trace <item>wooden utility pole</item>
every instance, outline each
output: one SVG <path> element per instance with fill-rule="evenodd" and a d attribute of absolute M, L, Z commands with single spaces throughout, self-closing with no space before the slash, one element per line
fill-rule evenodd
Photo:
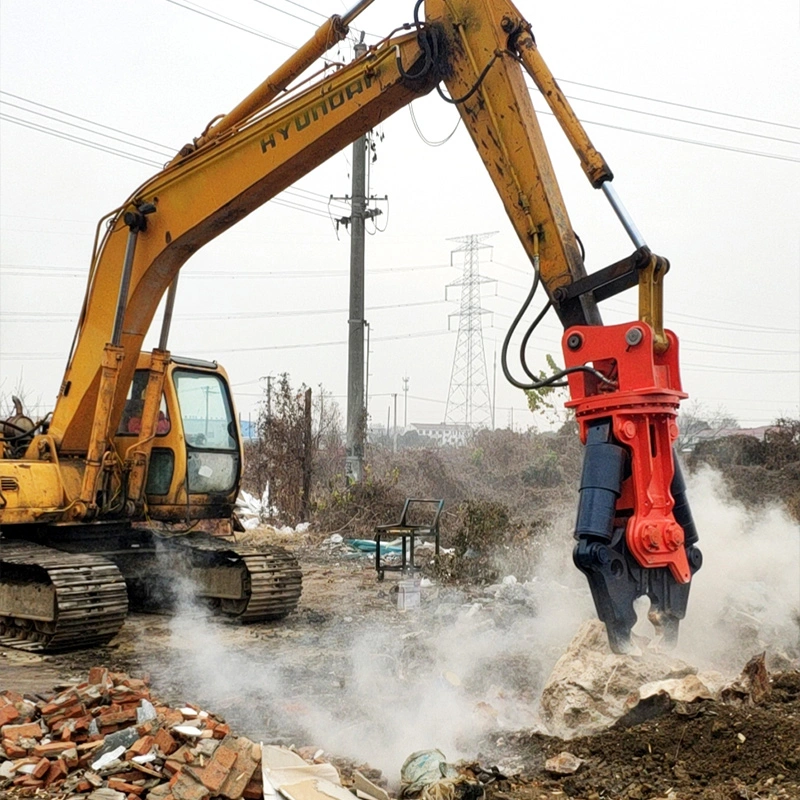
<path fill-rule="evenodd" d="M 312 391 L 309 387 L 305 392 L 304 403 L 303 452 L 302 479 L 301 520 L 307 521 L 310 505 L 311 484 L 313 460 L 312 431 Z"/>

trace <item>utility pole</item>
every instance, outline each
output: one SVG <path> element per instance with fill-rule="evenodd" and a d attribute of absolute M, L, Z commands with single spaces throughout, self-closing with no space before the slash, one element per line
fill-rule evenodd
<path fill-rule="evenodd" d="M 366 338 L 365 373 L 364 407 L 365 424 L 369 417 L 369 401 L 370 355 L 370 323 L 365 320 Z"/>
<path fill-rule="evenodd" d="M 393 393 L 392 395 L 393 399 L 394 411 L 393 439 L 393 452 L 397 453 L 397 393 Z"/>
<path fill-rule="evenodd" d="M 263 376 L 258 380 L 266 380 L 267 384 L 267 409 L 265 423 L 265 433 L 266 435 L 271 424 L 272 414 L 271 404 L 272 390 L 272 374 L 267 376 Z M 265 516 L 268 517 L 271 515 L 271 475 L 268 469 L 266 477 L 266 485 L 264 492 L 266 495 L 266 509 Z M 259 431 L 259 437 L 262 435 Z"/>
<path fill-rule="evenodd" d="M 408 425 L 407 420 L 407 405 L 409 385 L 409 376 L 404 376 L 402 380 L 404 385 L 403 389 L 404 393 L 404 426 L 403 424 L 404 434 L 407 430 Z"/>
<path fill-rule="evenodd" d="M 491 416 L 491 429 L 495 431 L 496 392 L 497 366 L 497 349 L 495 345 L 494 355 L 493 372 L 492 399 Z"/>
<path fill-rule="evenodd" d="M 364 412 L 364 284 L 367 138 L 364 134 L 353 144 L 352 161 L 350 283 L 348 353 L 348 383 L 346 449 L 346 477 L 348 482 L 359 482 L 363 480 L 364 429 L 365 425 Z M 365 54 L 367 47 L 362 41 L 355 46 L 355 58 Z"/>

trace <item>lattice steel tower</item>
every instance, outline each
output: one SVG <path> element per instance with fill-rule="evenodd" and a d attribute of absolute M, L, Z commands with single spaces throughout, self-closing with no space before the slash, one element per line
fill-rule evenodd
<path fill-rule="evenodd" d="M 491 402 L 482 331 L 481 316 L 488 311 L 482 309 L 480 301 L 480 285 L 493 280 L 480 276 L 479 250 L 491 247 L 481 243 L 495 233 L 484 233 L 449 239 L 463 244 L 451 253 L 451 264 L 453 253 L 464 253 L 463 277 L 446 288 L 461 286 L 458 334 L 444 419 L 445 423 L 468 426 L 474 429 L 491 426 Z"/>

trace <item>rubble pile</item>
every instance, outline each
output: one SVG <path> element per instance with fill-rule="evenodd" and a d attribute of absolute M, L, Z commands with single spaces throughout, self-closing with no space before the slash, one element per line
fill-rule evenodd
<path fill-rule="evenodd" d="M 24 697 L 12 691 L 0 692 L 0 796 L 84 796 L 91 800 L 205 800 L 212 797 L 252 800 L 263 797 L 261 747 L 242 736 L 236 736 L 222 719 L 193 705 L 175 709 L 161 704 L 151 696 L 147 682 L 101 668 L 92 668 L 86 682 L 65 688 L 49 698 Z"/>

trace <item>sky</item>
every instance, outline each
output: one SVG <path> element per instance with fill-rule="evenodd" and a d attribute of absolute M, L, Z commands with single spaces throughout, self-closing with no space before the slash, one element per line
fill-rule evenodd
<path fill-rule="evenodd" d="M 614 0 L 591 2 L 536 3 L 520 0 L 518 7 L 531 23 L 541 52 L 615 175 L 614 185 L 651 249 L 672 262 L 665 287 L 665 321 L 680 336 L 683 383 L 694 409 L 735 417 L 744 428 L 767 424 L 779 416 L 800 416 L 800 6 L 788 0 L 734 6 L 720 0 L 659 4 Z M 80 309 L 97 222 L 217 115 L 230 109 L 311 35 L 326 15 L 346 11 L 351 0 L 141 0 L 133 5 L 115 0 L 1 0 L 0 19 L 0 395 L 7 397 L 21 388 L 36 415 L 53 407 Z M 369 167 L 369 190 L 383 213 L 369 226 L 366 249 L 366 317 L 370 325 L 369 412 L 374 423 L 384 424 L 398 394 L 398 423 L 443 421 L 458 333 L 458 290 L 444 288 L 461 277 L 458 237 L 493 232 L 481 254 L 483 331 L 488 380 L 496 390 L 495 426 L 547 426 L 493 367 L 503 336 L 529 288 L 530 265 L 455 111 L 433 94 L 398 112 L 374 132 L 376 160 Z M 169 349 L 176 354 L 217 360 L 226 367 L 242 419 L 255 418 L 268 376 L 289 373 L 293 385 L 321 386 L 345 409 L 350 238 L 333 220 L 349 213 L 341 198 L 350 193 L 350 146 L 196 254 L 182 269 Z M 634 249 L 601 193 L 592 189 L 541 98 L 533 94 L 572 222 L 586 248 L 589 272 L 621 259 Z M 412 17 L 413 2 L 377 0 L 352 26 L 372 44 Z M 543 369 L 548 352 L 560 360 L 560 326 L 551 313 L 534 336 L 530 361 Z M 613 325 L 636 317 L 635 289 L 601 305 L 604 321 Z M 342 62 L 352 59 L 352 41 L 345 41 L 330 56 Z"/>

